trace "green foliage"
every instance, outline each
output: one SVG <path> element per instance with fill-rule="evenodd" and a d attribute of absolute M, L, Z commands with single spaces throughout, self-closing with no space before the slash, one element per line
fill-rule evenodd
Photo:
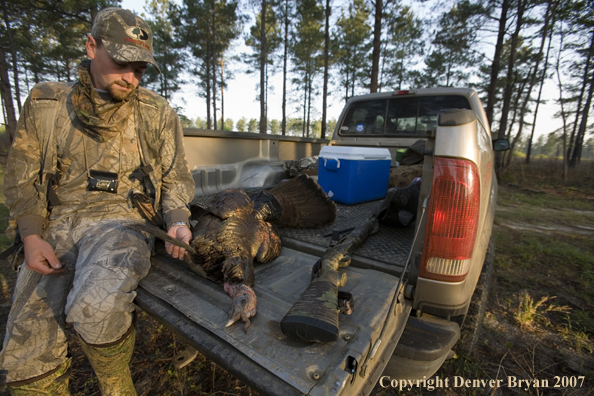
<path fill-rule="evenodd" d="M 154 56 L 163 74 L 159 74 L 150 66 L 142 83 L 168 99 L 174 97 L 185 83 L 193 84 L 198 95 L 206 99 L 207 113 L 203 128 L 214 128 L 213 115 L 221 116 L 221 97 L 235 70 L 259 71 L 261 2 L 257 0 L 171 0 L 147 0 L 144 15 L 154 34 Z M 482 97 L 491 80 L 493 54 L 490 44 L 495 40 L 502 1 L 454 0 L 436 3 L 422 19 L 403 0 L 384 1 L 382 24 L 379 90 L 441 86 L 474 86 Z M 538 79 L 545 64 L 549 64 L 545 78 L 551 79 L 551 60 L 546 63 L 536 46 L 544 26 L 545 15 L 550 3 L 552 52 L 560 51 L 561 84 L 570 152 L 575 146 L 582 159 L 594 159 L 594 143 L 591 138 L 592 124 L 586 117 L 593 103 L 588 101 L 594 68 L 593 43 L 594 10 L 585 0 L 561 1 L 529 1 L 521 3 L 527 5 L 515 52 L 511 54 L 511 37 L 517 18 L 518 2 L 512 1 L 505 22 L 506 27 L 499 67 L 493 76 L 496 92 L 493 107 L 501 113 L 501 90 L 508 82 L 513 85 L 508 121 L 512 132 L 522 120 L 527 128 L 530 123 L 528 115 L 535 110 L 536 92 L 526 92 L 538 61 Z M 86 55 L 84 45 L 94 14 L 108 6 L 119 6 L 121 0 L 45 0 L 41 1 L 11 1 L 1 11 L 0 42 L 6 56 L 9 81 L 13 86 L 12 65 L 16 63 L 19 76 L 18 87 L 12 87 L 15 98 L 28 92 L 35 83 L 49 80 L 76 81 L 76 66 Z M 283 45 L 285 15 L 290 20 L 289 37 L 289 96 L 300 113 L 302 135 L 309 136 L 316 127 L 313 120 L 322 114 L 318 104 L 323 66 L 324 2 L 312 0 L 285 1 L 268 0 L 266 14 L 266 91 L 269 76 L 278 71 L 284 60 L 279 50 Z M 330 55 L 332 95 L 346 98 L 365 93 L 369 85 L 373 13 L 368 0 L 349 0 L 332 4 Z M 532 143 L 532 156 L 561 157 L 561 142 L 557 133 Z M 231 51 L 240 38 L 253 51 L 232 58 Z M 510 82 L 506 81 L 507 64 L 512 55 L 515 59 Z M 529 141 L 522 137 L 513 148 L 523 153 Z M 248 17 L 243 12 L 253 12 L 253 17 L 248 29 L 243 29 Z M 544 125 L 537 125 L 536 136 L 549 132 Z M 495 115 L 494 132 L 503 114 Z M 12 56 L 9 35 L 16 53 Z M 186 70 L 192 81 L 184 81 Z M 234 67 L 248 63 L 247 69 Z M 280 105 L 273 102 L 267 109 Z"/>
<path fill-rule="evenodd" d="M 245 17 L 239 13 L 239 0 L 208 0 L 201 2 L 194 0 L 185 0 L 181 9 L 180 16 L 181 23 L 180 32 L 184 45 L 189 51 L 194 59 L 190 63 L 195 66 L 190 70 L 194 76 L 199 95 L 206 99 L 207 111 L 207 129 L 212 125 L 210 113 L 211 106 L 216 109 L 217 88 L 225 85 L 223 79 L 225 63 L 225 54 L 229 49 L 233 40 L 240 36 Z"/>
<path fill-rule="evenodd" d="M 301 107 L 305 122 L 303 132 L 309 136 L 310 129 L 311 98 L 317 91 L 317 85 L 314 81 L 323 67 L 323 58 L 324 36 L 323 26 L 324 18 L 324 8 L 314 0 L 299 0 L 297 3 L 297 22 L 295 30 L 299 40 L 294 41 L 291 47 L 292 59 L 294 66 L 293 70 L 296 76 L 293 80 L 293 83 L 300 87 L 303 93 L 303 101 Z"/>
<path fill-rule="evenodd" d="M 560 334 L 563 340 L 571 346 L 575 350 L 580 354 L 584 349 L 586 353 L 590 354 L 594 353 L 594 347 L 588 335 L 584 332 L 579 330 L 575 330 L 572 325 L 569 315 L 567 317 L 567 324 L 561 327 Z"/>
<path fill-rule="evenodd" d="M 348 7 L 348 15 L 342 9 L 341 14 L 336 23 L 336 26 L 332 34 L 333 39 L 331 45 L 335 68 L 339 71 L 338 78 L 338 83 L 341 88 L 345 101 L 356 93 L 360 93 L 360 89 L 364 87 L 367 76 L 367 63 L 362 61 L 367 58 L 372 45 L 369 39 L 371 32 L 371 27 L 368 21 L 371 14 L 364 0 L 353 0 Z"/>
<path fill-rule="evenodd" d="M 525 290 L 520 293 L 518 306 L 514 313 L 514 317 L 519 324 L 524 327 L 531 327 L 533 323 L 537 320 L 550 325 L 550 321 L 546 318 L 545 313 L 550 312 L 568 312 L 571 308 L 567 306 L 559 306 L 550 303 L 545 304 L 551 299 L 556 297 L 543 296 L 539 301 L 535 301 L 526 290 Z"/>
<path fill-rule="evenodd" d="M 206 121 L 203 119 L 199 117 L 197 117 L 194 123 L 194 127 L 200 129 L 206 129 Z"/>
<path fill-rule="evenodd" d="M 272 134 L 275 135 L 279 135 L 281 132 L 281 125 L 280 121 L 276 119 L 272 119 L 269 124 L 269 128 Z"/>
<path fill-rule="evenodd" d="M 16 60 L 19 64 L 21 69 L 21 76 L 26 84 L 24 88 L 28 92 L 31 82 L 36 83 L 47 80 L 72 81 L 77 79 L 76 67 L 80 61 L 86 57 L 85 45 L 86 34 L 90 32 L 92 16 L 100 9 L 119 4 L 119 0 L 89 0 L 81 1 L 68 0 L 64 1 L 32 2 L 12 2 L 10 7 L 2 9 L 3 16 L 9 21 L 13 45 L 17 52 Z M 10 55 L 10 49 L 6 43 L 2 43 L 6 53 Z M 1 34 L 5 40 L 5 31 Z"/>
<path fill-rule="evenodd" d="M 432 42 L 433 48 L 425 60 L 426 67 L 422 74 L 417 78 L 417 84 L 421 87 L 446 86 L 461 86 L 469 80 L 470 68 L 476 65 L 478 58 L 474 46 L 476 42 L 482 8 L 468 0 L 460 0 L 447 12 L 441 15 L 439 19 L 439 27 Z"/>
<path fill-rule="evenodd" d="M 255 133 L 259 131 L 259 121 L 254 118 L 253 118 L 249 120 L 247 127 L 247 131 L 250 132 Z"/>
<path fill-rule="evenodd" d="M 227 118 L 224 123 L 224 126 L 221 119 L 220 121 L 219 119 L 218 129 L 227 131 L 231 131 L 233 130 L 233 126 L 234 124 L 232 119 L 231 118 Z"/>
<path fill-rule="evenodd" d="M 332 119 L 327 122 L 326 140 L 331 138 L 337 123 L 337 121 L 336 119 Z"/>
<path fill-rule="evenodd" d="M 236 126 L 236 130 L 240 132 L 245 132 L 247 131 L 246 126 L 247 121 L 245 117 L 243 117 L 237 121 Z"/>
<path fill-rule="evenodd" d="M 8 226 L 8 222 L 9 212 L 8 208 L 5 204 L 3 190 L 0 190 L 0 252 L 3 251 L 10 246 L 11 242 L 6 235 L 5 231 Z M 4 165 L 0 165 L 0 186 L 4 186 L 4 177 L 6 166 Z"/>
<path fill-rule="evenodd" d="M 0 125 L 0 155 L 7 155 L 10 148 L 10 140 L 8 132 L 6 130 L 6 126 L 4 125 Z"/>
<path fill-rule="evenodd" d="M 281 16 L 280 11 L 276 8 L 281 5 L 274 2 L 267 2 L 265 24 L 266 46 L 266 59 L 267 71 L 269 67 L 274 71 L 275 67 L 273 54 L 280 48 L 283 39 L 281 29 L 279 22 Z M 249 35 L 245 35 L 245 44 L 253 50 L 252 54 L 243 54 L 243 60 L 249 67 L 245 72 L 252 73 L 260 70 L 261 31 L 261 10 L 255 17 L 254 25 L 250 26 Z"/>
<path fill-rule="evenodd" d="M 385 49 L 383 53 L 384 63 L 382 78 L 382 86 L 390 87 L 394 90 L 399 90 L 406 86 L 410 87 L 415 82 L 413 81 L 415 74 L 412 69 L 418 61 L 418 57 L 424 53 L 424 41 L 422 40 L 423 30 L 423 24 L 421 19 L 417 18 L 411 8 L 407 6 L 401 6 L 398 2 L 394 2 L 394 7 L 385 15 L 385 22 L 387 29 L 387 33 L 385 41 Z"/>
<path fill-rule="evenodd" d="M 181 124 L 183 128 L 190 128 L 194 125 L 193 124 L 192 120 L 185 116 L 185 115 L 177 113 L 180 119 Z"/>
<path fill-rule="evenodd" d="M 161 74 L 157 74 L 156 68 L 149 67 L 142 81 L 156 92 L 169 100 L 175 92 L 179 91 L 183 82 L 181 78 L 182 65 L 186 58 L 181 50 L 183 46 L 183 42 L 180 36 L 179 31 L 181 21 L 180 16 L 180 8 L 175 3 L 168 0 L 149 0 L 144 8 L 148 15 L 143 15 L 143 17 L 151 29 L 153 34 L 153 56 L 161 71 Z"/>

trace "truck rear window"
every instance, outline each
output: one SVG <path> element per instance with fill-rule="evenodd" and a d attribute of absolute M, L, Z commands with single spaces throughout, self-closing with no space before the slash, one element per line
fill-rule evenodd
<path fill-rule="evenodd" d="M 361 101 L 352 103 L 343 122 L 340 132 L 341 135 L 374 136 L 380 135 L 425 136 L 427 131 L 436 130 L 437 122 L 437 115 L 440 110 L 446 108 L 458 108 L 471 109 L 469 102 L 464 96 L 450 95 L 446 96 L 428 96 L 422 97 L 409 96 Z"/>

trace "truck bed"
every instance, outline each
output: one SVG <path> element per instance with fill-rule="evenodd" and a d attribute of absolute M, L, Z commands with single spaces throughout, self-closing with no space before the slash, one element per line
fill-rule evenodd
<path fill-rule="evenodd" d="M 341 289 L 353 294 L 355 311 L 349 316 L 340 315 L 340 333 L 337 342 L 313 344 L 291 340 L 282 334 L 279 323 L 310 282 L 311 268 L 327 247 L 333 230 L 344 230 L 360 223 L 373 212 L 377 201 L 353 206 L 338 205 L 338 217 L 333 225 L 313 230 L 282 228 L 283 246 L 280 257 L 270 263 L 255 265 L 255 290 L 258 300 L 257 315 L 252 319 L 250 328 L 244 334 L 242 322 L 226 328 L 231 300 L 224 292 L 221 286 L 200 277 L 188 270 L 184 262 L 167 257 L 161 250 L 152 260 L 153 266 L 147 277 L 141 281 L 138 292 L 137 304 L 182 336 L 192 346 L 263 394 L 286 394 L 290 393 L 316 395 L 339 394 L 355 394 L 366 388 L 366 394 L 373 387 L 392 353 L 403 330 L 410 311 L 410 301 L 400 297 L 393 311 L 389 313 L 413 236 L 413 227 L 398 229 L 382 227 L 378 234 L 371 236 L 353 259 L 353 265 L 344 269 L 347 276 L 347 285 Z M 372 358 L 371 351 L 377 343 L 379 347 Z M 366 357 L 373 372 L 366 371 Z M 351 372 L 354 361 L 357 365 L 354 376 Z M 269 377 L 266 381 L 259 381 L 262 375 Z M 376 341 L 384 330 L 381 342 Z M 398 295 L 404 292 L 401 284 Z M 219 346 L 213 351 L 213 343 Z"/>
<path fill-rule="evenodd" d="M 352 265 L 362 268 L 372 268 L 398 276 L 400 275 L 408 257 L 408 254 L 414 238 L 414 227 L 397 227 L 381 226 L 379 232 L 369 237 L 365 243 L 356 251 Z M 348 230 L 362 223 L 368 216 L 372 214 L 381 200 L 352 205 L 337 204 L 337 218 L 333 224 L 315 229 L 280 228 L 284 246 L 291 246 L 301 250 L 306 250 L 318 255 L 324 254 L 332 238 L 331 235 L 333 231 L 343 231 L 340 236 L 348 234 Z"/>

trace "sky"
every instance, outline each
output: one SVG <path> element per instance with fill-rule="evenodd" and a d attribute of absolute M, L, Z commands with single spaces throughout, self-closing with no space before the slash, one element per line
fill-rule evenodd
<path fill-rule="evenodd" d="M 238 62 L 234 62 L 233 69 L 235 76 L 232 80 L 227 81 L 228 87 L 224 94 L 224 116 L 233 120 L 235 125 L 240 118 L 245 117 L 248 121 L 253 118 L 259 121 L 260 115 L 260 105 L 256 98 L 259 92 L 259 73 L 249 74 L 244 73 L 245 67 Z M 561 119 L 555 119 L 554 115 L 560 108 L 553 102 L 558 95 L 558 91 L 554 82 L 550 81 L 545 86 L 542 99 L 548 99 L 546 104 L 540 105 L 537 123 L 536 135 L 547 134 L 561 127 Z M 184 108 L 180 113 L 191 119 L 201 118 L 206 120 L 206 109 L 205 100 L 199 97 L 196 88 L 190 83 L 183 85 L 181 90 L 175 93 L 171 100 L 171 104 Z M 281 71 L 269 78 L 268 105 L 268 119 L 282 119 L 282 67 Z M 332 90 L 336 89 L 333 84 L 329 84 L 330 93 L 328 97 L 327 120 L 338 119 L 344 104 L 341 94 Z M 287 106 L 287 117 L 301 117 L 301 112 L 296 109 L 302 97 L 301 93 L 288 92 L 290 102 Z M 131 10 L 138 14 L 145 12 L 144 8 L 147 0 L 121 0 L 121 6 Z M 312 101 L 312 119 L 320 119 L 322 112 L 321 78 L 319 78 L 320 92 Z M 431 0 L 423 3 L 403 0 L 404 4 L 411 3 L 415 9 L 415 13 L 421 16 L 433 8 L 432 3 L 439 0 Z M 249 48 L 245 46 L 243 39 L 237 39 L 232 49 L 232 55 L 252 52 Z M 341 5 L 348 4 L 348 0 L 332 0 L 334 15 L 330 23 L 339 14 Z M 246 29 L 254 23 L 251 21 L 246 24 Z M 247 13 L 254 17 L 254 13 L 248 10 Z M 189 80 L 191 76 L 185 75 L 184 79 Z M 180 4 L 182 0 L 173 0 Z M 216 115 L 220 117 L 220 109 Z"/>
<path fill-rule="evenodd" d="M 224 94 L 225 101 L 224 110 L 225 118 L 232 118 L 235 124 L 242 116 L 248 120 L 252 118 L 259 120 L 260 116 L 260 106 L 255 96 L 259 93 L 259 73 L 248 75 L 242 71 L 242 66 L 235 62 L 235 78 L 227 82 L 228 88 Z M 538 112 L 536 135 L 547 134 L 554 131 L 562 126 L 561 120 L 552 116 L 560 109 L 553 101 L 559 95 L 554 82 L 550 81 L 545 86 L 543 92 L 543 99 L 548 99 L 546 104 L 541 104 Z M 180 91 L 176 93 L 171 100 L 173 104 L 184 108 L 182 114 L 193 119 L 197 117 L 206 118 L 206 111 L 205 100 L 197 96 L 195 88 L 187 84 Z M 270 78 L 268 97 L 268 119 L 282 119 L 282 70 Z M 344 100 L 340 99 L 341 95 L 337 92 L 330 92 L 328 99 L 327 116 L 329 120 L 338 118 L 344 105 Z M 145 12 L 144 7 L 147 0 L 122 0 L 121 6 L 137 13 Z M 416 13 L 421 15 L 432 10 L 434 1 L 430 1 L 423 3 L 403 0 L 403 4 L 410 3 L 414 8 Z M 320 92 L 313 102 L 312 109 L 315 113 L 314 118 L 320 119 L 322 111 L 322 96 Z M 234 54 L 249 53 L 250 49 L 243 44 L 243 39 L 237 39 L 233 50 Z M 296 103 L 287 105 L 288 117 L 300 117 L 302 113 L 296 110 Z M 335 17 L 339 12 L 341 4 L 347 4 L 348 0 L 333 0 L 332 5 Z M 299 102 L 299 97 L 295 97 L 296 93 L 287 93 Z M 254 22 L 251 21 L 245 25 L 247 29 Z M 329 84 L 330 91 L 337 88 Z M 322 79 L 320 78 L 320 91 L 321 92 Z M 173 0 L 180 4 L 182 0 Z M 530 128 L 524 127 L 528 132 Z"/>
<path fill-rule="evenodd" d="M 225 119 L 230 118 L 236 123 L 240 118 L 245 117 L 248 121 L 253 118 L 259 121 L 260 117 L 260 104 L 256 97 L 259 93 L 259 73 L 247 74 L 242 71 L 242 66 L 235 62 L 233 69 L 235 73 L 235 78 L 227 82 L 228 88 L 224 93 L 224 113 Z M 185 109 L 181 113 L 190 118 L 195 119 L 199 117 L 206 120 L 206 107 L 205 100 L 196 94 L 196 89 L 187 83 L 181 90 L 174 94 L 171 103 Z M 282 119 L 282 67 L 281 71 L 269 78 L 268 107 L 268 119 Z M 332 100 L 334 96 L 339 97 L 339 95 L 328 96 L 327 120 L 337 119 L 344 104 L 344 100 Z M 129 9 L 139 14 L 144 12 L 145 0 L 122 0 L 121 7 Z M 251 53 L 250 49 L 244 45 L 243 39 L 237 39 L 232 50 L 232 54 Z M 318 114 L 313 117 L 317 119 L 321 118 L 322 108 L 321 93 L 313 102 L 312 107 Z M 302 115 L 293 104 L 287 104 L 287 117 L 298 117 Z M 220 111 L 217 111 L 217 117 L 220 117 Z M 251 26 L 251 20 L 246 26 Z M 292 78 L 289 74 L 288 79 Z"/>

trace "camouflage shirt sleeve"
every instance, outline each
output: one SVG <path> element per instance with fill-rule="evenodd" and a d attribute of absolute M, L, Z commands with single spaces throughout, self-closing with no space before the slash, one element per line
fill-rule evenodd
<path fill-rule="evenodd" d="M 194 182 L 187 164 L 183 143 L 183 132 L 180 120 L 170 105 L 166 105 L 163 109 L 163 128 L 161 132 L 161 151 L 160 149 L 162 172 L 161 197 L 161 201 L 164 220 L 165 225 L 175 222 L 188 222 L 190 214 L 188 207 L 194 196 Z"/>
<path fill-rule="evenodd" d="M 10 238 L 14 238 L 17 224 L 21 238 L 34 234 L 42 235 L 43 226 L 47 213 L 46 192 L 37 186 L 42 156 L 41 148 L 46 137 L 40 135 L 40 131 L 33 115 L 32 103 L 30 96 L 25 103 L 18 122 L 17 129 L 9 154 L 4 185 L 5 202 L 9 209 L 9 226 L 7 233 Z"/>

